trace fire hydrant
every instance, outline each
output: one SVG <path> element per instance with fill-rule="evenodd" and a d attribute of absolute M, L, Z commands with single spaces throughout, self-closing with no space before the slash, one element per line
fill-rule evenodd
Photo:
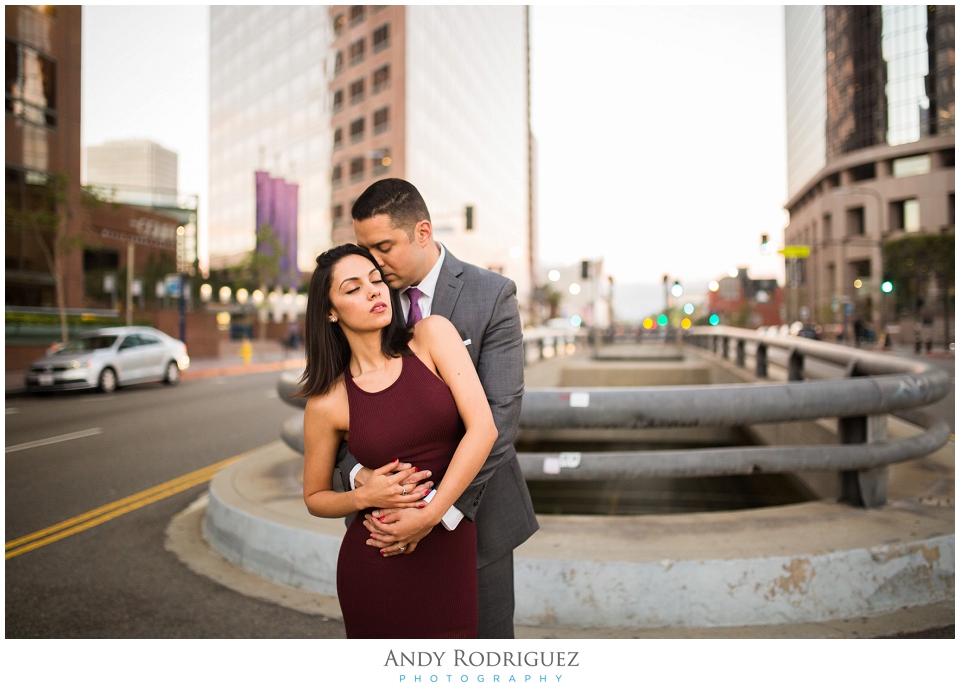
<path fill-rule="evenodd" d="M 252 344 L 248 338 L 243 338 L 240 350 L 240 354 L 243 360 L 244 365 L 249 365 L 251 362 L 253 351 Z"/>

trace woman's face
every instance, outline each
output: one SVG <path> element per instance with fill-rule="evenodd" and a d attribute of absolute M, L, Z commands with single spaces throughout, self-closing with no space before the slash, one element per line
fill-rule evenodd
<path fill-rule="evenodd" d="M 365 257 L 358 255 L 348 255 L 339 261 L 333 268 L 330 295 L 331 308 L 327 320 L 334 316 L 344 327 L 356 332 L 363 332 L 383 329 L 390 324 L 392 317 L 391 303 L 389 289 L 382 279 L 380 270 Z"/>

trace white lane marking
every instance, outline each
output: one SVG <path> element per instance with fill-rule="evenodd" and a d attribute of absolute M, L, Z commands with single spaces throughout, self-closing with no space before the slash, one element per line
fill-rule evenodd
<path fill-rule="evenodd" d="M 67 434 L 31 442 L 24 443 L 6 447 L 5 453 L 9 453 L 32 448 L 71 440 L 101 434 L 102 428 L 95 428 L 78 432 Z"/>
<path fill-rule="evenodd" d="M 15 414 L 19 413 L 19 409 L 17 408 L 12 407 L 10 408 L 5 408 L 5 413 L 6 415 Z"/>

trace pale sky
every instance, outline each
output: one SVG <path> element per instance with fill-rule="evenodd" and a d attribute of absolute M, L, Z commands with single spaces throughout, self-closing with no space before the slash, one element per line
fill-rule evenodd
<path fill-rule="evenodd" d="M 722 275 L 731 267 L 747 265 L 753 277 L 782 276 L 782 263 L 775 254 L 764 258 L 759 251 L 760 234 L 767 232 L 778 245 L 785 224 L 786 172 L 782 7 L 634 7 L 536 6 L 531 9 L 532 91 L 533 130 L 538 142 L 538 196 L 541 260 L 544 265 L 572 264 L 586 257 L 602 257 L 618 283 L 658 283 L 664 273 L 697 283 Z M 146 138 L 178 152 L 180 192 L 201 194 L 201 235 L 206 229 L 208 122 L 209 10 L 203 6 L 83 7 L 83 145 L 99 144 L 112 139 Z"/>

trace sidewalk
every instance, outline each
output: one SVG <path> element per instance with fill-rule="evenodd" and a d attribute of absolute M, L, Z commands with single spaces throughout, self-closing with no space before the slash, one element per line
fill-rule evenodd
<path fill-rule="evenodd" d="M 191 359 L 191 364 L 180 376 L 185 381 L 221 376 L 278 371 L 290 369 L 302 369 L 305 364 L 302 348 L 288 349 L 275 340 L 252 340 L 253 353 L 250 364 L 244 364 L 240 352 L 241 342 L 224 342 L 221 346 L 221 356 L 216 358 L 203 358 Z M 25 392 L 24 378 L 27 371 L 5 371 L 5 393 L 7 397 Z"/>

